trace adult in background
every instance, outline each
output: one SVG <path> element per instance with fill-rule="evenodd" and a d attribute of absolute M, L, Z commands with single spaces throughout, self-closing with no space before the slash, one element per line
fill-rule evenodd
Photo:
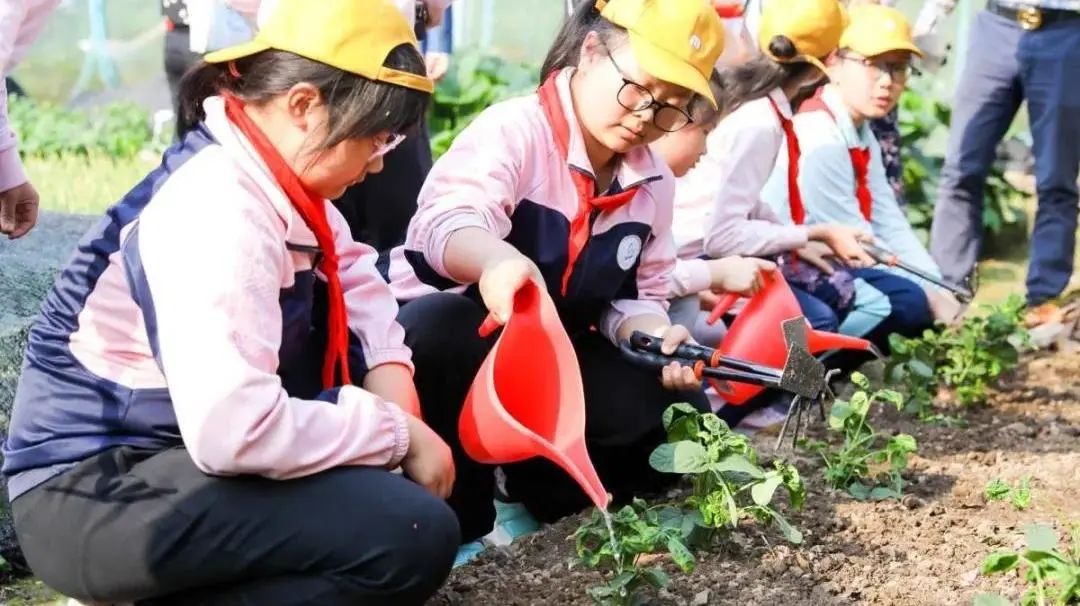
<path fill-rule="evenodd" d="M 1080 0 L 990 0 L 986 9 L 978 14 L 972 29 L 964 68 L 957 85 L 947 151 L 931 234 L 930 250 L 947 280 L 960 285 L 975 269 L 983 237 L 982 213 L 985 182 L 994 161 L 996 148 L 1011 124 L 1022 101 L 1027 101 L 1032 134 L 1038 202 L 1026 282 L 1029 320 L 1035 323 L 1055 310 L 1050 301 L 1061 294 L 1068 284 L 1073 270 L 1078 208 L 1077 181 L 1080 153 Z"/>
<path fill-rule="evenodd" d="M 0 233 L 11 239 L 19 238 L 29 232 L 37 222 L 39 195 L 27 177 L 17 149 L 17 139 L 9 124 L 7 114 L 7 88 L 6 81 L 0 85 Z M 0 67 L 6 77 L 25 56 L 28 49 L 44 28 L 52 11 L 59 5 L 59 0 L 0 0 Z"/>

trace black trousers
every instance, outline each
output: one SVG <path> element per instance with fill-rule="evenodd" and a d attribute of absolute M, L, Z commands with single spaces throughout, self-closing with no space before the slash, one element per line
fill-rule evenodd
<path fill-rule="evenodd" d="M 403 305 L 398 318 L 406 331 L 406 343 L 412 348 L 416 382 L 425 421 L 452 446 L 456 468 L 456 484 L 448 502 L 458 517 L 464 542 L 474 540 L 488 533 L 495 523 L 493 467 L 475 462 L 463 451 L 458 436 L 458 418 L 470 385 L 496 337 L 481 340 L 476 331 L 487 312 L 480 304 L 462 295 L 442 293 L 425 296 Z M 672 403 L 688 401 L 703 411 L 709 408 L 703 392 L 671 392 L 662 387 L 658 370 L 642 369 L 623 360 L 614 346 L 598 333 L 584 332 L 572 336 L 582 375 L 586 407 L 586 444 L 597 473 L 618 504 L 639 494 L 662 490 L 678 479 L 673 475 L 653 471 L 647 462 L 652 450 L 666 439 L 661 422 L 663 410 Z M 548 523 L 586 508 L 590 502 L 581 488 L 560 468 L 544 459 L 539 458 L 503 466 L 510 498 L 523 503 L 538 520 Z"/>
<path fill-rule="evenodd" d="M 418 196 L 425 179 L 433 164 L 426 124 L 421 123 L 410 131 L 400 146 L 385 156 L 383 170 L 379 173 L 368 175 L 364 181 L 349 188 L 334 204 L 342 214 L 349 225 L 354 240 L 368 244 L 380 251 L 384 251 L 404 242 L 407 227 L 417 208 Z"/>
<path fill-rule="evenodd" d="M 33 572 L 51 588 L 83 601 L 136 602 L 140 604 L 285 605 L 423 604 L 446 579 L 460 541 L 456 520 L 444 502 L 403 477 L 376 468 L 338 468 L 300 479 L 279 481 L 253 476 L 211 477 L 198 470 L 183 447 L 157 452 L 123 448 L 107 450 L 17 498 L 12 504 L 17 535 Z"/>

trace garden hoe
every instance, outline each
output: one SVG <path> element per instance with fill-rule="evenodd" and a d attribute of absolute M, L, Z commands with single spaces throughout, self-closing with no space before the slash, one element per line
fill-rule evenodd
<path fill-rule="evenodd" d="M 783 330 L 788 347 L 787 357 L 783 368 L 776 368 L 721 354 L 718 350 L 695 344 L 681 344 L 671 356 L 661 353 L 661 338 L 634 331 L 629 341 L 622 343 L 621 349 L 625 358 L 641 366 L 661 368 L 673 362 L 693 368 L 699 379 L 707 377 L 722 382 L 731 381 L 779 389 L 795 395 L 777 441 L 777 449 L 781 446 L 794 417 L 792 446 L 794 446 L 802 427 L 803 412 L 816 404 L 824 422 L 825 417 L 823 400 L 834 397 L 828 382 L 837 371 L 826 371 L 825 365 L 808 351 L 806 334 L 807 322 L 800 316 L 783 323 Z"/>
<path fill-rule="evenodd" d="M 903 261 L 896 255 L 872 243 L 863 243 L 864 250 L 879 263 L 892 267 L 898 267 L 930 283 L 952 292 L 962 304 L 967 305 L 973 300 L 973 294 L 969 289 L 950 285 L 942 280 Z"/>

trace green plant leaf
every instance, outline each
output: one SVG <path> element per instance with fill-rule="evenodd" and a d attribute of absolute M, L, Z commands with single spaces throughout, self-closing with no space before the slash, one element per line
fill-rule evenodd
<path fill-rule="evenodd" d="M 679 538 L 670 537 L 667 542 L 667 548 L 672 557 L 674 562 L 684 573 L 688 574 L 692 573 L 695 567 L 695 559 L 692 553 Z"/>
<path fill-rule="evenodd" d="M 586 589 L 587 595 L 599 604 L 605 604 L 614 600 L 619 594 L 619 589 L 607 585 L 600 586 L 593 586 Z"/>
<path fill-rule="evenodd" d="M 736 454 L 732 454 L 717 462 L 711 465 L 712 470 L 719 473 L 730 472 L 745 474 L 757 479 L 763 478 L 766 474 L 763 470 L 752 463 L 744 456 Z"/>
<path fill-rule="evenodd" d="M 879 501 L 886 500 L 891 498 L 900 499 L 903 495 L 897 492 L 891 487 L 880 486 L 872 489 L 868 496 L 868 500 Z"/>
<path fill-rule="evenodd" d="M 932 379 L 934 376 L 934 372 L 933 368 L 921 360 L 914 359 L 907 362 L 907 365 L 911 372 L 925 379 Z"/>
<path fill-rule="evenodd" d="M 851 382 L 863 390 L 868 390 L 871 388 L 869 379 L 863 374 L 859 372 L 853 372 L 851 376 Z"/>
<path fill-rule="evenodd" d="M 1012 491 L 1010 500 L 1014 508 L 1018 510 L 1025 510 L 1031 505 L 1031 490 L 1030 486 L 1031 476 L 1024 476 L 1021 480 L 1017 488 Z"/>
<path fill-rule="evenodd" d="M 789 523 L 787 519 L 780 513 L 773 510 L 771 512 L 773 518 L 782 534 L 790 543 L 797 545 L 803 543 L 803 536 L 801 532 Z"/>
<path fill-rule="evenodd" d="M 658 589 L 662 589 L 670 585 L 671 580 L 669 575 L 662 569 L 654 567 L 652 567 L 641 570 L 641 577 L 650 585 Z"/>
<path fill-rule="evenodd" d="M 1025 537 L 1027 546 L 1029 550 L 1050 552 L 1056 549 L 1058 542 L 1058 538 L 1056 533 L 1051 527 L 1041 524 L 1030 524 L 1025 529 Z"/>
<path fill-rule="evenodd" d="M 863 484 L 858 482 L 853 482 L 847 486 L 847 492 L 856 499 L 862 501 L 868 500 L 871 491 L 870 488 Z"/>
<path fill-rule="evenodd" d="M 854 412 L 849 403 L 841 400 L 837 400 L 833 404 L 830 411 L 829 420 L 829 425 L 831 429 L 838 430 L 842 429 L 847 418 L 851 416 Z"/>
<path fill-rule="evenodd" d="M 764 480 L 755 484 L 751 488 L 751 493 L 752 499 L 757 505 L 766 506 L 770 504 L 777 488 L 782 484 L 783 480 L 778 472 L 770 472 Z"/>
<path fill-rule="evenodd" d="M 663 413 L 662 420 L 665 431 L 670 431 L 673 423 L 678 417 L 683 416 L 695 417 L 700 413 L 691 405 L 687 403 L 676 403 L 669 406 Z"/>
<path fill-rule="evenodd" d="M 1011 491 L 1011 487 L 999 478 L 995 478 L 988 483 L 983 491 L 988 501 L 998 501 L 1006 499 Z"/>
<path fill-rule="evenodd" d="M 981 568 L 982 574 L 987 575 L 1001 573 L 1011 570 L 1017 566 L 1019 562 L 1019 554 L 1011 552 L 996 552 L 989 555 L 985 560 Z"/>
<path fill-rule="evenodd" d="M 890 439 L 887 447 L 891 453 L 902 454 L 917 452 L 917 443 L 914 437 L 908 434 L 897 434 Z"/>
<path fill-rule="evenodd" d="M 688 474 L 701 473 L 708 469 L 708 454 L 704 447 L 697 442 L 685 441 L 661 444 L 652 453 L 649 460 L 650 464 L 655 470 L 666 473 Z"/>
<path fill-rule="evenodd" d="M 973 603 L 973 606 L 1012 606 L 1011 602 L 1002 596 L 995 594 L 984 593 L 976 596 Z"/>

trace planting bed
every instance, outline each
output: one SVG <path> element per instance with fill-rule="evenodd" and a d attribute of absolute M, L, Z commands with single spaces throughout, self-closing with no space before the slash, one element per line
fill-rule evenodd
<path fill-rule="evenodd" d="M 1063 522 L 1080 521 L 1080 352 L 1032 355 L 991 395 L 988 404 L 963 411 L 966 428 L 923 424 L 892 409 L 875 408 L 870 422 L 882 433 L 908 432 L 918 440 L 919 450 L 903 476 L 909 481 L 903 501 L 857 502 L 845 493 L 824 487 L 820 459 L 804 451 L 783 453 L 798 465 L 809 491 L 803 511 L 786 511 L 787 518 L 804 532 L 805 542 L 800 547 L 787 544 L 776 529 L 742 526 L 710 552 L 698 554 L 697 570 L 690 576 L 681 575 L 669 561 L 664 564 L 673 579 L 668 589 L 650 595 L 646 603 L 668 604 L 931 605 L 969 604 L 982 592 L 1000 593 L 1015 603 L 1025 587 L 1015 573 L 986 578 L 978 573 L 983 561 L 992 551 L 1022 547 L 1024 526 L 1036 522 L 1052 525 L 1064 536 Z M 585 589 L 602 583 L 602 574 L 576 563 L 573 541 L 568 539 L 584 518 L 574 517 L 519 540 L 509 548 L 490 549 L 473 563 L 455 571 L 434 604 L 591 604 Z M 1031 507 L 1019 512 L 1007 501 L 987 502 L 983 488 L 995 477 L 1014 485 L 1024 475 L 1032 475 Z M 761 438 L 755 444 L 764 459 L 773 456 L 772 439 Z M 810 437 L 825 438 L 824 426 L 815 426 Z"/>

